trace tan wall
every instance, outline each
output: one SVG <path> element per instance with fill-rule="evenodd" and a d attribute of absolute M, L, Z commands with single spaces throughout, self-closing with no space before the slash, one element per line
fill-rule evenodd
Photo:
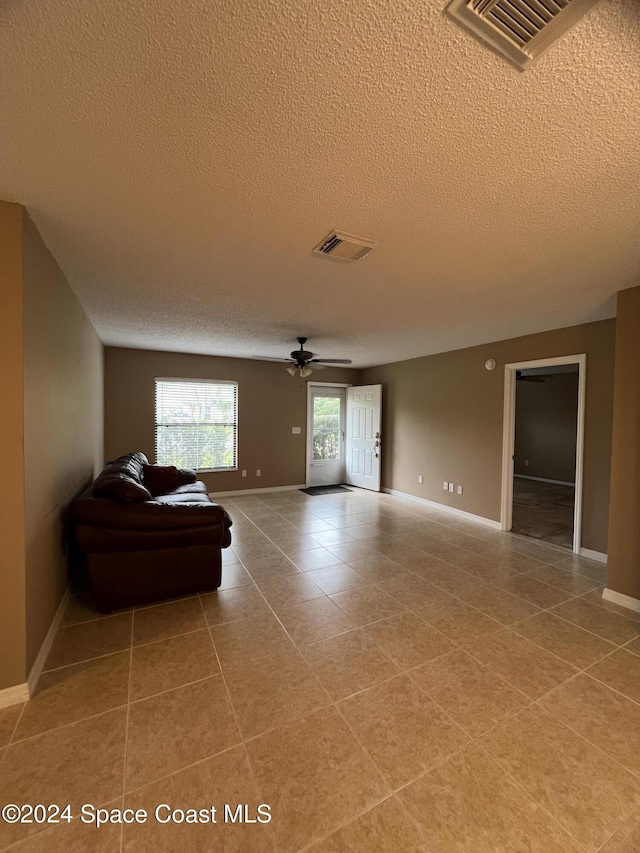
<path fill-rule="evenodd" d="M 103 346 L 58 266 L 25 211 L 24 217 L 23 253 L 25 468 L 26 602 L 26 659 L 28 672 L 42 644 L 65 589 L 67 581 L 60 516 L 65 506 L 102 467 L 103 437 Z"/>
<path fill-rule="evenodd" d="M 288 375 L 284 364 L 208 356 L 107 347 L 105 353 L 105 458 L 109 460 L 127 452 L 141 450 L 154 462 L 154 382 L 156 377 L 172 377 L 219 380 L 234 380 L 238 382 L 238 471 L 200 474 L 210 491 L 221 491 L 303 484 L 306 478 L 306 381 Z M 312 381 L 351 383 L 359 382 L 361 370 L 331 368 L 316 372 Z M 301 435 L 291 435 L 293 425 L 302 427 Z M 248 477 L 241 478 L 241 469 L 247 469 Z M 263 475 L 256 477 L 256 469 L 261 469 Z"/>
<path fill-rule="evenodd" d="M 612 461 L 611 480 L 611 505 L 609 532 L 609 555 L 607 571 L 607 588 L 640 600 L 640 287 L 619 292 L 616 333 Z"/>
<path fill-rule="evenodd" d="M 363 372 L 363 383 L 383 383 L 383 485 L 388 487 L 494 520 L 500 520 L 504 382 L 503 364 L 587 352 L 587 372 L 583 523 L 583 547 L 604 552 L 607 548 L 608 507 L 611 441 L 613 359 L 615 320 L 598 322 L 368 369 Z M 463 485 L 464 495 L 444 493 L 442 483 L 446 480 Z M 494 371 L 487 371 L 483 364 L 490 357 L 498 363 Z M 418 475 L 424 476 L 424 484 L 418 485 Z"/>
<path fill-rule="evenodd" d="M 25 554 L 24 516 L 23 367 L 22 297 L 22 208 L 18 205 L 0 201 L 0 289 L 1 299 L 0 322 L 0 385 L 2 389 L 3 411 L 0 420 L 0 445 L 3 449 L 3 484 L 0 490 L 0 517 L 2 521 L 2 547 L 0 551 L 0 689 L 22 683 L 26 680 L 25 650 L 25 597 L 24 576 Z"/>
<path fill-rule="evenodd" d="M 516 382 L 516 415 L 514 473 L 520 475 L 571 482 L 575 482 L 578 387 L 578 371 L 564 373 L 548 374 L 542 382 L 520 381 Z"/>

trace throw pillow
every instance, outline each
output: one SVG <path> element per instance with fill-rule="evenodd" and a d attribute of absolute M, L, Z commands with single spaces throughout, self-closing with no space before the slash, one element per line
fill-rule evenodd
<path fill-rule="evenodd" d="M 167 466 L 143 465 L 144 479 L 144 484 L 153 496 L 158 495 L 167 494 L 178 488 L 179 484 L 179 476 L 178 469 L 174 466 Z"/>

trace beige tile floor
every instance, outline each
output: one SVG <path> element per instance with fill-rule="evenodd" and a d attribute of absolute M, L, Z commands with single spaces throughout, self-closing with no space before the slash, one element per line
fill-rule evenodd
<path fill-rule="evenodd" d="M 603 603 L 604 567 L 551 547 L 495 531 L 393 497 L 355 491 L 323 499 L 295 492 L 241 497 L 226 504 L 233 518 L 233 547 L 225 552 L 221 591 L 101 617 L 87 595 L 71 598 L 34 700 L 0 712 L 0 802 L 70 804 L 75 815 L 83 803 L 113 809 L 146 809 L 151 817 L 145 824 L 93 826 L 75 819 L 70 825 L 0 825 L 0 847 L 17 853 L 190 851 L 313 851 L 317 853 L 521 853 L 640 852 L 640 616 Z M 218 807 L 217 823 L 157 823 L 152 814 L 159 803 L 178 809 Z M 247 804 L 249 818 L 261 803 L 271 806 L 271 823 L 224 822 L 224 805 Z"/>

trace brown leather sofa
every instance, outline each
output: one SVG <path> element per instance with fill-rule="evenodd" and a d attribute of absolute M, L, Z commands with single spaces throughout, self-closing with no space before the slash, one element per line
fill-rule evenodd
<path fill-rule="evenodd" d="M 197 592 L 217 589 L 221 582 L 221 550 L 231 544 L 231 520 L 223 507 L 212 502 L 204 485 L 191 470 L 150 466 L 144 453 L 131 453 L 110 462 L 89 488 L 69 506 L 69 553 L 72 574 L 86 570 L 97 609 L 101 612 L 109 612 L 125 607 Z"/>

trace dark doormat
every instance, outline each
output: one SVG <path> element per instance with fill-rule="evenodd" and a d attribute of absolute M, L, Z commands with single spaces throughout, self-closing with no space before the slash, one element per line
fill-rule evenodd
<path fill-rule="evenodd" d="M 339 485 L 332 485 L 330 486 L 326 486 L 312 487 L 300 489 L 300 491 L 313 496 L 319 496 L 345 492 L 351 492 L 352 490 Z"/>

